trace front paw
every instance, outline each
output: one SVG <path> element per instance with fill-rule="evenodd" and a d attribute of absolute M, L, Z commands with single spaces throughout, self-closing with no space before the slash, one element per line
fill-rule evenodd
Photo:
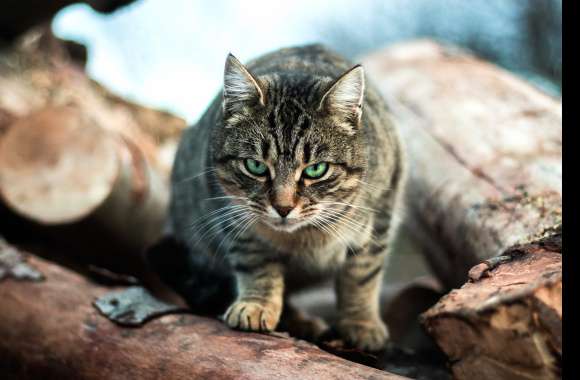
<path fill-rule="evenodd" d="M 248 302 L 241 300 L 233 303 L 228 309 L 224 315 L 224 320 L 226 324 L 232 328 L 248 331 L 267 332 L 273 331 L 277 326 L 280 316 L 280 310 L 276 310 L 276 308 L 270 305 L 265 305 L 255 302 Z"/>
<path fill-rule="evenodd" d="M 348 344 L 365 351 L 377 351 L 384 348 L 389 338 L 388 330 L 383 321 L 378 318 L 374 319 L 368 320 L 358 320 L 344 319 L 338 323 L 338 330 L 341 336 L 346 342 Z"/>

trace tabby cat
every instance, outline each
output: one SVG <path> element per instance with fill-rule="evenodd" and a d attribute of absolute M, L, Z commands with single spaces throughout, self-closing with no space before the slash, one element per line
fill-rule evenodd
<path fill-rule="evenodd" d="M 293 291 L 331 277 L 335 278 L 338 312 L 337 330 L 348 343 L 361 349 L 376 350 L 384 346 L 388 338 L 388 330 L 380 318 L 379 295 L 385 260 L 393 232 L 392 217 L 399 207 L 404 177 L 403 152 L 385 103 L 377 91 L 365 78 L 363 67 L 351 63 L 319 44 L 278 50 L 243 65 L 231 54 L 226 59 L 223 91 L 218 95 L 198 123 L 184 132 L 173 167 L 170 227 L 174 235 L 187 246 L 190 264 L 200 267 L 203 276 L 215 275 L 214 288 L 218 289 L 230 279 L 235 291 L 233 300 L 221 318 L 234 329 L 267 332 L 277 329 L 287 295 Z"/>

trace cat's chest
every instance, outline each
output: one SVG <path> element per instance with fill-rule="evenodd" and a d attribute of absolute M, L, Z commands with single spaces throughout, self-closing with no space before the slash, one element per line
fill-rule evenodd
<path fill-rule="evenodd" d="M 310 249 L 297 250 L 292 253 L 288 264 L 308 272 L 322 274 L 335 271 L 343 265 L 346 259 L 346 247 L 339 243 L 335 244 L 331 244 L 327 246 Z"/>
<path fill-rule="evenodd" d="M 325 234 L 314 228 L 310 229 L 302 229 L 298 233 L 290 234 L 274 234 L 264 231 L 260 231 L 260 239 L 269 247 L 268 249 L 273 254 L 282 256 L 287 266 L 293 271 L 312 274 L 321 274 L 333 272 L 341 267 L 345 262 L 347 255 L 346 243 L 354 247 L 358 246 L 360 242 L 356 235 L 346 231 L 340 235 L 340 239 L 333 235 Z"/>
<path fill-rule="evenodd" d="M 278 254 L 283 256 L 287 267 L 299 273 L 306 273 L 315 275 L 333 272 L 337 269 L 342 266 L 346 258 L 346 246 L 338 240 L 315 236 L 303 236 L 299 239 L 272 242 L 278 251 Z"/>

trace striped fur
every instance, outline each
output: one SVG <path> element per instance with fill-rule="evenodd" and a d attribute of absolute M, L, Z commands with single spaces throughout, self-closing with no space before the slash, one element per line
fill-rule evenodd
<path fill-rule="evenodd" d="M 291 292 L 330 277 L 335 276 L 339 314 L 338 330 L 347 341 L 360 348 L 372 350 L 381 348 L 388 338 L 388 332 L 380 318 L 378 299 L 385 259 L 393 230 L 392 215 L 398 211 L 404 179 L 403 153 L 383 99 L 364 75 L 364 69 L 351 63 L 319 44 L 278 50 L 243 65 L 231 54 L 227 59 L 224 80 L 224 88 L 197 124 L 185 131 L 174 163 L 170 217 L 171 227 L 177 238 L 189 247 L 191 265 L 203 266 L 208 273 L 231 274 L 236 282 L 236 297 L 224 315 L 224 320 L 230 327 L 252 331 L 271 331 L 276 328 L 282 314 L 285 297 Z M 309 179 L 302 173 L 306 166 L 321 162 L 329 163 L 329 169 L 321 179 Z M 247 158 L 266 163 L 269 175 L 261 177 L 252 175 L 243 163 Z"/>

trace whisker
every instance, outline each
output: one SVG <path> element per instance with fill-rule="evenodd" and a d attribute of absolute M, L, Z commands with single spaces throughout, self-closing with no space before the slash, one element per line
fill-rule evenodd
<path fill-rule="evenodd" d="M 202 201 L 206 201 L 215 200 L 228 199 L 242 199 L 247 200 L 247 197 L 236 196 L 226 195 L 227 196 L 222 196 L 207 198 Z"/>
<path fill-rule="evenodd" d="M 374 191 L 382 191 L 389 190 L 392 188 L 388 185 L 384 186 L 380 186 L 374 185 L 364 181 L 357 179 L 355 180 L 364 186 L 362 187 L 366 189 L 364 190 L 368 190 L 367 187 L 373 190 Z"/>
<path fill-rule="evenodd" d="M 252 226 L 253 226 L 255 222 L 259 219 L 259 215 L 251 215 L 251 217 L 248 221 L 247 219 L 241 223 L 239 224 L 244 227 L 233 237 L 228 247 L 228 249 L 230 249 L 232 244 L 241 236 Z"/>
<path fill-rule="evenodd" d="M 199 237 L 196 242 L 196 244 L 200 242 L 207 234 L 212 232 L 219 233 L 219 227 L 222 226 L 223 228 L 223 224 L 229 222 L 234 218 L 247 212 L 247 206 L 244 205 L 244 207 L 233 210 L 228 210 L 225 214 L 221 214 L 204 223 L 200 227 L 196 228 L 193 234 L 194 235 L 198 234 L 203 227 L 208 227 Z M 207 238 L 211 239 L 215 236 L 212 235 Z"/>
<path fill-rule="evenodd" d="M 319 224 L 320 227 L 330 235 L 343 244 L 344 244 L 347 249 L 351 249 L 352 251 L 352 248 L 348 242 L 341 236 L 340 237 L 339 231 L 335 229 L 332 225 L 328 223 L 327 219 L 326 219 L 321 215 L 320 215 L 315 218 Z"/>
<path fill-rule="evenodd" d="M 247 226 L 246 223 L 249 220 L 254 216 L 250 213 L 246 213 L 230 223 L 225 229 L 229 228 L 233 226 L 233 228 L 228 232 L 226 234 L 221 240 L 219 246 L 215 249 L 216 254 L 220 255 L 220 249 L 224 242 L 228 241 L 231 235 Z M 228 248 L 229 249 L 233 241 L 232 239 Z"/>
<path fill-rule="evenodd" d="M 241 206 L 246 206 L 244 205 L 234 205 L 230 204 L 212 211 L 199 217 L 193 221 L 189 223 L 188 227 L 193 228 L 195 227 L 197 223 L 201 222 L 204 218 L 208 218 L 217 213 L 224 212 L 228 210 L 229 209 L 239 208 Z"/>
<path fill-rule="evenodd" d="M 333 221 L 337 223 L 342 222 L 347 223 L 354 228 L 360 229 L 360 231 L 354 231 L 357 232 L 363 232 L 366 227 L 365 225 L 360 222 L 342 215 L 336 214 L 331 213 L 329 210 L 321 210 L 322 214 L 329 217 Z"/>
<path fill-rule="evenodd" d="M 369 207 L 356 205 L 349 203 L 342 202 L 326 201 L 321 201 L 318 203 L 325 204 L 339 205 L 346 206 L 352 208 L 369 211 L 375 213 L 379 212 L 377 210 Z"/>
<path fill-rule="evenodd" d="M 217 171 L 219 169 L 215 168 L 211 168 L 191 177 L 188 177 L 178 182 L 178 184 L 182 184 L 180 183 L 191 181 L 200 177 L 206 174 Z"/>

